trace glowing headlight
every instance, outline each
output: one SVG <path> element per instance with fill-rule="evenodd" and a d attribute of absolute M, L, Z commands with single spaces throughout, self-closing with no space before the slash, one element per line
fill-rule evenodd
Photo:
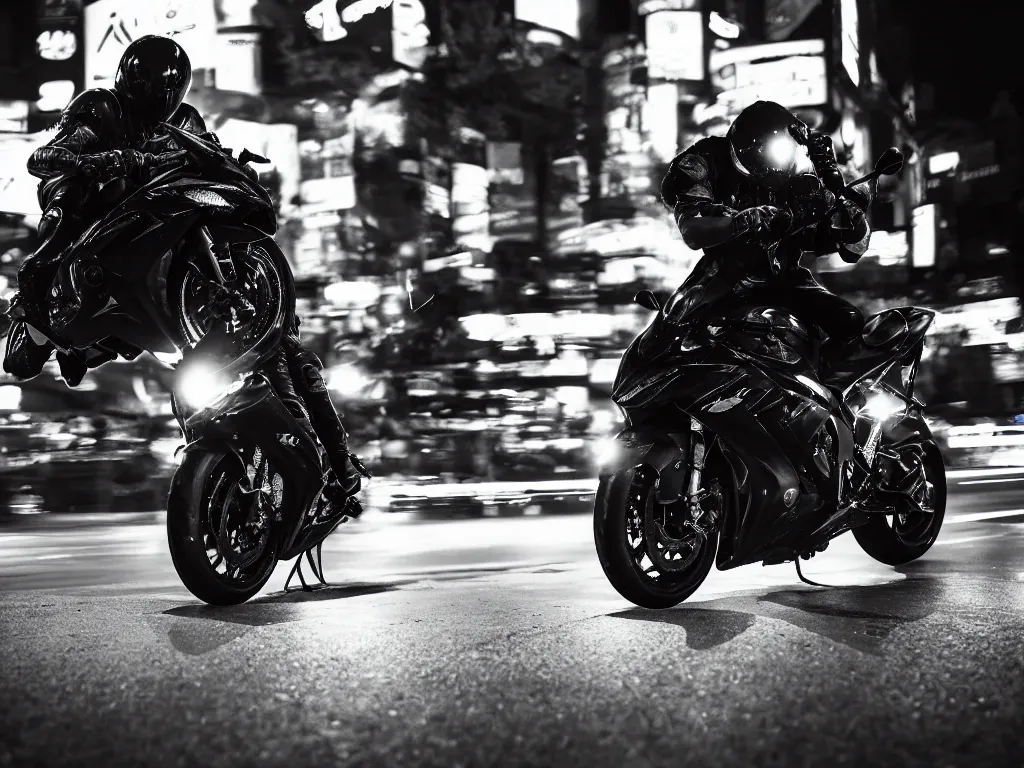
<path fill-rule="evenodd" d="M 876 392 L 868 400 L 866 404 L 860 411 L 860 413 L 880 421 L 885 419 L 903 410 L 907 406 L 904 402 L 898 398 L 886 392 Z"/>
<path fill-rule="evenodd" d="M 197 365 L 191 367 L 180 376 L 176 389 L 177 393 L 186 404 L 195 409 L 200 410 L 209 406 L 226 395 L 238 390 L 244 383 L 243 379 L 228 380 L 215 369 L 205 366 Z"/>
<path fill-rule="evenodd" d="M 796 154 L 795 149 L 796 145 L 794 141 L 787 136 L 780 136 L 768 143 L 766 149 L 766 153 L 770 162 L 777 166 L 785 166 L 792 162 Z"/>

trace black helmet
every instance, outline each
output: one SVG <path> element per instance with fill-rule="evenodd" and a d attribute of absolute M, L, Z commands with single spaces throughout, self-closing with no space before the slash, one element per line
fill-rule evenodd
<path fill-rule="evenodd" d="M 167 120 L 182 102 L 191 84 L 192 73 L 190 61 L 183 48 L 172 39 L 153 35 L 147 35 L 136 40 L 129 45 L 122 55 L 115 78 L 115 88 L 126 96 L 131 106 L 133 115 L 152 125 Z"/>
<path fill-rule="evenodd" d="M 815 173 L 805 147 L 791 135 L 790 129 L 805 131 L 806 127 L 799 119 L 779 104 L 766 101 L 758 101 L 743 110 L 734 121 L 727 134 L 733 164 L 739 172 L 773 189 L 784 187 L 801 175 Z"/>

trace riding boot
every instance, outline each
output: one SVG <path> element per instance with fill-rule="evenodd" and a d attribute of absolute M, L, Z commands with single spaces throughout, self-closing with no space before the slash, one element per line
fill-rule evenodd
<path fill-rule="evenodd" d="M 3 369 L 22 380 L 37 376 L 56 348 L 50 341 L 28 330 L 27 324 L 54 338 L 49 318 L 50 291 L 67 249 L 82 230 L 82 222 L 77 216 L 66 214 L 61 206 L 53 205 L 41 217 L 38 231 L 42 242 L 38 249 L 22 263 L 18 275 L 18 298 L 14 313 L 21 316 L 10 331 Z"/>
<path fill-rule="evenodd" d="M 361 477 L 352 460 L 348 445 L 348 436 L 334 407 L 322 375 L 315 365 L 306 363 L 301 366 L 300 373 L 301 377 L 298 388 L 310 415 L 311 424 L 326 452 L 329 463 L 342 493 L 347 496 L 352 496 L 359 492 L 361 485 Z"/>
<path fill-rule="evenodd" d="M 361 488 L 361 474 L 358 466 L 349 451 L 347 434 L 334 406 L 321 373 L 322 364 L 317 356 L 304 348 L 298 340 L 297 331 L 286 336 L 283 343 L 296 389 L 310 416 L 310 423 L 324 449 L 334 477 L 326 492 L 339 502 L 358 493 Z"/>
<path fill-rule="evenodd" d="M 44 338 L 39 342 L 33 337 L 26 322 L 18 320 L 13 323 L 8 334 L 8 341 L 3 363 L 3 370 L 21 380 L 27 380 L 35 377 L 41 372 L 55 350 L 54 345 Z"/>

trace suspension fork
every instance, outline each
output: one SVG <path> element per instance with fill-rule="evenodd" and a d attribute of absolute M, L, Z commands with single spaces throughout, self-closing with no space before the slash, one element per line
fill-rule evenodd
<path fill-rule="evenodd" d="M 706 455 L 706 443 L 702 424 L 691 417 L 691 462 L 687 496 L 687 500 L 690 506 L 691 515 L 698 518 L 700 514 L 700 507 L 697 500 L 701 491 L 703 471 Z"/>
<path fill-rule="evenodd" d="M 232 243 L 215 243 L 209 235 L 209 230 L 205 227 L 201 227 L 198 231 L 199 247 L 209 261 L 217 280 L 221 285 L 230 286 L 237 282 L 239 273 L 235 259 L 235 252 Z M 245 254 L 249 253 L 252 244 L 244 244 Z"/>

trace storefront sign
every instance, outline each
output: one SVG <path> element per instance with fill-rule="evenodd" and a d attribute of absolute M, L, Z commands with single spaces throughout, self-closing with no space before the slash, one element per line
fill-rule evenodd
<path fill-rule="evenodd" d="M 953 200 L 959 202 L 1004 200 L 1009 198 L 1014 185 L 1010 170 L 996 161 L 995 143 L 991 142 L 983 142 L 969 147 L 960 153 L 960 161 L 953 173 Z"/>
<path fill-rule="evenodd" d="M 731 117 L 757 100 L 774 101 L 788 108 L 821 106 L 829 102 L 829 88 L 825 55 L 825 44 L 823 40 L 806 40 L 735 48 L 723 51 L 712 51 L 710 58 L 711 78 L 713 87 L 719 90 L 718 103 L 726 107 Z"/>

